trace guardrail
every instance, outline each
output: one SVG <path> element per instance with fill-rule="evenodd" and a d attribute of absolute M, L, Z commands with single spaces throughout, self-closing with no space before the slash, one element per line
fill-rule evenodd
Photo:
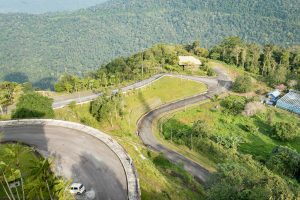
<path fill-rule="evenodd" d="M 123 147 L 114 140 L 108 135 L 96 129 L 81 124 L 70 122 L 57 120 L 47 119 L 26 119 L 23 120 L 0 121 L 0 126 L 21 126 L 32 125 L 55 126 L 68 128 L 79 131 L 92 136 L 98 139 L 108 146 L 117 156 L 122 164 L 125 172 L 127 181 L 127 185 L 128 199 L 131 200 L 140 200 L 140 190 L 138 177 L 137 172 L 130 157 Z"/>

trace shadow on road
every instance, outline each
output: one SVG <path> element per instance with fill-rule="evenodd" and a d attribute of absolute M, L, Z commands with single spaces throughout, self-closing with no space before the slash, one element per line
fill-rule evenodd
<path fill-rule="evenodd" d="M 83 195 L 78 195 L 78 199 L 86 199 L 88 200 L 93 199 L 102 200 L 100 199 L 121 200 L 127 200 L 127 187 L 122 184 L 114 172 L 104 161 L 100 161 L 99 158 L 95 158 L 93 155 L 88 152 L 84 152 L 80 157 L 80 162 L 72 166 L 72 176 L 73 182 L 78 182 L 83 183 L 86 188 L 86 193 Z M 87 171 L 90 169 L 96 169 L 96 171 Z"/>

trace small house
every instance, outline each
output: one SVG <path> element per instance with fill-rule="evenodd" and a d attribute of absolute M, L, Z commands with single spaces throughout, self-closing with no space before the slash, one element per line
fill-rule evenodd
<path fill-rule="evenodd" d="M 198 69 L 202 63 L 200 60 L 192 56 L 179 56 L 179 65 L 183 67 L 184 70 L 186 68 L 184 67 L 188 67 L 197 68 Z"/>
<path fill-rule="evenodd" d="M 282 109 L 288 110 L 288 111 L 296 113 L 300 115 L 300 93 L 299 91 L 291 90 L 290 89 L 289 93 L 288 93 L 278 100 L 276 104 L 276 107 L 278 107 Z"/>
<path fill-rule="evenodd" d="M 267 99 L 265 101 L 266 104 L 271 105 L 275 105 L 277 100 L 279 99 L 280 95 L 281 94 L 279 90 L 275 90 L 273 91 L 268 93 L 267 95 Z"/>

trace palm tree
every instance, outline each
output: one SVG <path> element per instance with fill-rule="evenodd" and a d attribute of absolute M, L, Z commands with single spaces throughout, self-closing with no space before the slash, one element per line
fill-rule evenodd
<path fill-rule="evenodd" d="M 62 179 L 59 179 L 55 181 L 54 189 L 53 190 L 56 198 L 58 198 L 60 200 L 69 200 L 74 199 L 74 196 L 72 195 L 71 194 L 68 190 L 69 187 L 72 181 L 71 180 L 67 181 L 63 181 Z"/>
<path fill-rule="evenodd" d="M 24 188 L 23 182 L 22 173 L 20 169 L 20 158 L 24 152 L 24 149 L 22 145 L 18 144 L 12 144 L 7 148 L 5 149 L 7 158 L 8 157 L 13 159 L 10 160 L 15 161 L 16 161 L 16 167 L 18 171 L 19 169 L 19 176 L 21 180 L 22 194 L 23 200 L 25 199 Z M 16 188 L 18 199 L 20 199 L 17 189 Z"/>
<path fill-rule="evenodd" d="M 4 174 L 5 169 L 7 166 L 7 164 L 2 161 L 0 163 L 0 170 L 1 172 L 0 177 L 0 181 L 4 191 L 9 200 L 13 200 L 12 199 L 3 182 L 3 180 L 6 184 L 7 185 L 9 184 L 5 181 L 6 179 L 6 178 Z"/>
<path fill-rule="evenodd" d="M 30 173 L 32 179 L 39 180 L 38 184 L 43 185 L 43 183 L 46 183 L 46 188 L 47 188 L 50 199 L 52 200 L 52 197 L 50 187 L 48 181 L 49 179 L 51 183 L 53 179 L 50 168 L 51 165 L 50 162 L 46 159 L 42 160 L 33 161 L 34 163 L 33 168 L 32 166 Z M 41 191 L 40 189 L 39 194 L 40 194 L 42 199 L 43 199 L 43 196 Z M 40 188 L 41 190 L 41 187 Z"/>

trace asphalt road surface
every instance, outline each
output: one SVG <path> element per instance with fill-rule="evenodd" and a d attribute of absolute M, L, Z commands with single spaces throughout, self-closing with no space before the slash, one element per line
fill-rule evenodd
<path fill-rule="evenodd" d="M 155 150 L 164 154 L 168 159 L 177 164 L 183 164 L 185 170 L 189 171 L 199 182 L 206 183 L 208 178 L 210 174 L 206 169 L 195 162 L 172 150 L 162 145 L 155 137 L 152 129 L 152 125 L 153 121 L 163 114 L 179 108 L 180 108 L 205 100 L 214 96 L 214 95 L 222 93 L 228 90 L 231 85 L 231 80 L 227 74 L 220 68 L 216 67 L 214 70 L 217 72 L 218 76 L 217 78 L 206 78 L 187 76 L 180 76 L 184 78 L 204 83 L 208 86 L 208 92 L 201 94 L 175 102 L 162 106 L 159 108 L 151 111 L 141 118 L 138 124 L 138 132 L 140 137 L 145 145 Z"/>
<path fill-rule="evenodd" d="M 36 125 L 32 126 L 0 127 L 0 132 L 4 133 L 1 140 L 2 142 L 9 141 L 17 141 L 31 146 L 38 150 L 45 158 L 55 156 L 55 173 L 64 177 L 73 179 L 73 182 L 80 182 L 84 184 L 87 190 L 87 194 L 96 194 L 90 198 L 82 197 L 84 199 L 93 199 L 118 200 L 127 199 L 127 182 L 125 173 L 122 164 L 116 154 L 105 144 L 96 138 L 76 130 L 61 127 L 45 125 Z"/>
<path fill-rule="evenodd" d="M 54 101 L 52 108 L 56 109 L 62 108 L 68 105 L 72 102 L 76 102 L 78 104 L 82 103 L 86 103 L 94 100 L 98 97 L 102 95 L 102 93 L 97 93 L 95 94 L 87 95 L 83 96 L 79 96 L 75 98 L 68 98 L 64 100 Z M 157 80 L 163 76 L 165 75 L 163 74 L 157 74 L 149 78 L 135 83 L 124 87 L 119 90 L 124 93 L 135 89 L 141 88 Z M 113 90 L 112 93 L 114 93 L 118 92 L 118 90 Z"/>

